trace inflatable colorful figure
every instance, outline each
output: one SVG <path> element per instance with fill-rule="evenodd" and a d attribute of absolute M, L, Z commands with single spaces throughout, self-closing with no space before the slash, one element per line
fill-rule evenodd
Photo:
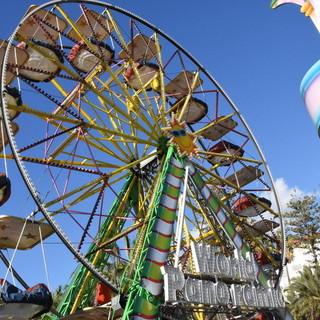
<path fill-rule="evenodd" d="M 320 61 L 317 61 L 308 71 L 302 80 L 301 84 L 300 89 L 301 94 L 308 111 L 320 137 L 320 74 Z M 306 16 L 311 18 L 312 21 L 320 33 L 320 5 L 319 1 L 315 0 L 303 1 L 305 0 L 273 0 L 271 4 L 271 8 L 275 8 L 281 5 L 288 3 L 296 4 L 301 6 L 301 12 L 305 14 Z"/>

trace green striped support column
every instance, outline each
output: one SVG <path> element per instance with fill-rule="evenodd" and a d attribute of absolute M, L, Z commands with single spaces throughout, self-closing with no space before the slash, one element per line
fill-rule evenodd
<path fill-rule="evenodd" d="M 123 319 L 146 320 L 153 320 L 157 319 L 159 310 L 158 305 L 163 292 L 163 276 L 160 268 L 166 264 L 172 240 L 173 227 L 175 221 L 178 202 L 184 171 L 183 165 L 173 157 L 173 147 L 169 148 L 161 179 L 162 180 L 158 188 L 153 210 L 149 224 L 148 230 L 135 279 L 137 282 L 133 287 L 128 299 L 125 312 Z"/>
<path fill-rule="evenodd" d="M 212 191 L 203 180 L 201 176 L 197 171 L 193 165 L 189 162 L 185 160 L 185 165 L 189 165 L 189 175 L 200 193 L 205 200 L 208 206 L 214 217 L 219 223 L 226 234 L 236 249 L 240 251 L 243 258 L 246 258 L 248 252 L 251 252 L 249 247 L 243 240 L 236 230 L 234 225 L 231 220 L 224 211 L 221 207 L 217 199 L 214 195 Z M 268 287 L 268 279 L 265 273 L 260 267 L 256 261 L 254 261 L 256 267 L 257 273 L 257 278 L 262 286 Z"/>

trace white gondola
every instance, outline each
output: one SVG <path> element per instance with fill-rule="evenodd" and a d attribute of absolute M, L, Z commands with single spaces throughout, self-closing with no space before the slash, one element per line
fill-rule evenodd
<path fill-rule="evenodd" d="M 11 216 L 5 215 L 0 215 L 0 227 L 1 231 L 0 244 L 0 249 L 5 249 L 9 248 L 23 250 L 27 250 L 32 248 L 48 237 L 54 233 L 52 228 L 49 224 L 36 222 L 32 220 L 28 220 L 18 217 Z M 39 230 L 41 230 L 41 238 L 40 235 Z M 21 232 L 23 233 L 21 238 Z"/>
<path fill-rule="evenodd" d="M 49 311 L 52 305 L 52 296 L 47 286 L 41 283 L 34 286 L 23 291 L 10 283 L 4 279 L 0 279 L 1 292 L 0 311 L 0 319 L 24 320 L 37 318 L 42 314 Z M 27 250 L 32 248 L 48 237 L 54 232 L 50 225 L 46 223 L 41 223 L 17 217 L 2 215 L 0 218 L 0 228 L 1 232 L 0 241 L 0 249 L 9 249 Z"/>
<path fill-rule="evenodd" d="M 215 141 L 219 139 L 235 128 L 237 126 L 237 122 L 235 121 L 231 118 L 226 118 L 223 116 L 219 116 L 213 123 L 208 126 L 208 128 L 203 131 L 202 134 L 203 137 L 210 140 Z"/>
<path fill-rule="evenodd" d="M 29 58 L 29 57 L 28 53 L 24 50 L 12 45 L 9 53 L 7 62 L 8 64 L 17 65 L 22 65 L 26 63 Z M 18 68 L 9 68 L 9 69 L 6 73 L 6 85 L 10 85 L 16 77 L 16 74 L 20 72 Z M 4 40 L 0 40 L 0 61 L 3 61 L 8 43 Z"/>
<path fill-rule="evenodd" d="M 126 50 L 121 50 L 118 56 L 121 59 L 131 59 L 134 61 L 141 59 L 151 60 L 157 52 L 157 49 L 156 44 L 154 40 L 142 34 L 137 34 L 126 46 Z"/>
<path fill-rule="evenodd" d="M 263 235 L 279 227 L 279 223 L 278 222 L 266 219 L 265 219 L 254 222 L 252 225 L 246 225 L 245 228 L 248 229 L 249 232 L 251 236 L 255 236 L 254 237 Z M 245 235 L 244 234 L 243 230 L 239 230 L 239 235 L 243 237 Z"/>
<path fill-rule="evenodd" d="M 171 81 L 165 86 L 165 90 L 166 94 L 178 99 L 182 98 L 202 85 L 203 81 L 199 78 L 195 80 L 195 75 L 192 73 L 188 71 L 184 71 L 179 74 Z M 193 90 L 190 89 L 193 84 Z"/>
<path fill-rule="evenodd" d="M 259 168 L 251 166 L 246 166 L 226 178 L 226 180 L 238 187 L 241 188 L 246 185 L 260 177 L 264 174 Z"/>
<path fill-rule="evenodd" d="M 183 97 L 174 103 L 173 108 L 175 113 L 179 115 L 179 117 L 178 115 L 180 121 L 184 121 L 189 124 L 193 124 L 200 121 L 202 118 L 206 116 L 208 111 L 208 107 L 206 103 L 198 99 L 190 96 L 187 102 L 187 97 Z"/>
<path fill-rule="evenodd" d="M 271 207 L 271 201 L 263 197 L 257 197 L 255 194 L 251 193 L 250 194 L 251 197 L 247 196 L 240 197 L 240 198 L 236 200 L 233 206 L 233 209 L 236 214 L 243 217 L 250 217 L 257 216 L 267 210 L 266 207 Z M 253 197 L 256 200 L 252 200 Z"/>
<path fill-rule="evenodd" d="M 145 59 L 139 59 L 139 60 L 135 62 L 135 68 L 131 67 L 128 68 L 123 74 L 126 82 L 129 86 L 135 90 L 140 90 L 143 88 L 146 90 L 150 90 L 152 86 L 151 81 L 157 77 L 159 70 L 159 66 L 153 63 L 152 63 Z"/>
<path fill-rule="evenodd" d="M 256 236 L 263 234 L 264 234 L 279 227 L 279 223 L 276 223 L 278 222 L 272 220 L 264 219 L 265 220 L 260 220 L 252 224 L 252 230 L 253 228 L 251 235 Z"/>
<path fill-rule="evenodd" d="M 29 39 L 29 42 L 32 43 L 33 48 L 22 41 L 18 46 L 18 47 L 26 51 L 29 56 L 29 60 L 22 66 L 29 68 L 31 70 L 19 69 L 19 73 L 29 80 L 37 82 L 47 82 L 54 78 L 60 71 L 59 67 L 56 63 L 51 61 L 44 56 L 46 55 L 54 61 L 62 63 L 65 62 L 62 55 L 57 48 L 50 44 L 41 40 L 33 39 Z M 40 70 L 38 71 L 33 71 L 31 69 Z M 45 53 L 43 55 L 41 51 Z"/>
<path fill-rule="evenodd" d="M 223 140 L 218 143 L 209 149 L 208 151 L 216 154 L 217 155 L 208 156 L 208 161 L 213 164 L 218 164 L 223 166 L 227 166 L 234 162 L 238 160 L 233 156 L 242 157 L 244 153 L 244 150 L 238 146 L 227 141 Z"/>
<path fill-rule="evenodd" d="M 77 42 L 81 41 L 84 38 L 88 38 L 93 37 L 99 41 L 103 41 L 111 33 L 114 28 L 111 22 L 107 18 L 100 14 L 88 8 L 85 13 L 80 16 L 75 23 L 75 28 L 71 28 L 68 32 L 67 35 L 73 39 Z M 79 32 L 81 35 L 80 37 Z"/>
<path fill-rule="evenodd" d="M 71 49 L 68 59 L 75 65 L 75 67 L 84 72 L 87 73 L 89 72 L 97 66 L 101 64 L 101 60 L 102 61 L 109 65 L 112 63 L 114 56 L 114 50 L 104 42 L 97 40 L 93 38 L 88 38 L 88 42 L 90 43 L 91 47 L 94 51 L 95 54 L 89 51 L 84 41 L 82 40 L 76 45 Z"/>
<path fill-rule="evenodd" d="M 65 20 L 50 12 L 44 9 L 39 9 L 34 17 L 30 17 L 20 26 L 19 31 L 20 35 L 27 39 L 31 38 L 41 40 L 53 44 L 59 38 L 60 34 L 56 29 L 61 31 L 65 31 L 68 25 Z M 29 14 L 29 13 L 39 6 L 35 5 L 31 5 L 25 15 Z M 42 23 L 41 20 L 50 23 L 54 28 L 49 27 Z M 43 28 L 45 28 L 46 32 L 43 31 Z M 48 37 L 47 33 L 51 35 Z M 39 21 L 36 20 L 39 19 Z"/>
<path fill-rule="evenodd" d="M 11 128 L 13 135 L 17 134 L 19 130 L 19 128 L 18 124 L 12 121 L 14 119 L 18 117 L 20 113 L 19 111 L 14 108 L 22 105 L 22 101 L 21 96 L 19 92 L 16 88 L 8 86 L 6 86 L 5 88 L 4 95 L 5 100 L 6 98 L 7 104 L 7 114 L 9 118 L 11 124 Z M 5 129 L 3 119 L 2 109 L 0 107 L 0 129 L 1 127 L 0 134 L 0 151 L 2 151 L 6 145 L 8 145 L 9 141 L 8 134 L 7 136 L 7 132 Z"/>

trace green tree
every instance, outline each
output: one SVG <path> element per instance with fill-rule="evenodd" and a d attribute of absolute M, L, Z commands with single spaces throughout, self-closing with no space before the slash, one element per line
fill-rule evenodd
<path fill-rule="evenodd" d="M 286 225 L 286 229 L 295 236 L 296 240 L 295 242 L 298 247 L 305 248 L 309 254 L 310 252 L 313 258 L 311 262 L 317 265 L 318 261 L 318 253 L 320 249 L 318 245 L 319 241 L 320 221 L 320 205 L 317 200 L 315 194 L 311 195 L 304 195 L 300 196 L 295 193 L 290 200 L 287 205 L 290 210 L 284 214 Z"/>
<path fill-rule="evenodd" d="M 55 310 L 61 301 L 63 296 L 67 290 L 68 289 L 68 285 L 59 285 L 57 289 L 52 293 L 53 301 L 53 307 Z"/>
<path fill-rule="evenodd" d="M 305 266 L 303 270 L 299 272 L 300 276 L 292 279 L 291 283 L 286 291 L 288 292 L 286 298 L 288 302 L 288 308 L 292 315 L 295 320 L 316 320 L 320 319 L 320 268 L 318 264 L 314 267 Z"/>

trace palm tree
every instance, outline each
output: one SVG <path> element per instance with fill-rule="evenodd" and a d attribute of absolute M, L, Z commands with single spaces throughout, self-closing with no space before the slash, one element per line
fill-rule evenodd
<path fill-rule="evenodd" d="M 295 320 L 315 320 L 320 319 L 320 265 L 314 266 L 316 267 L 304 266 L 303 270 L 299 272 L 300 276 L 292 279 L 292 281 L 290 285 L 286 291 L 287 291 L 288 308 L 292 314 Z"/>
<path fill-rule="evenodd" d="M 63 297 L 63 296 L 67 290 L 68 289 L 68 285 L 59 285 L 57 289 L 52 293 L 53 301 L 53 306 L 52 306 L 54 309 L 57 308 L 57 307 L 61 301 Z"/>

